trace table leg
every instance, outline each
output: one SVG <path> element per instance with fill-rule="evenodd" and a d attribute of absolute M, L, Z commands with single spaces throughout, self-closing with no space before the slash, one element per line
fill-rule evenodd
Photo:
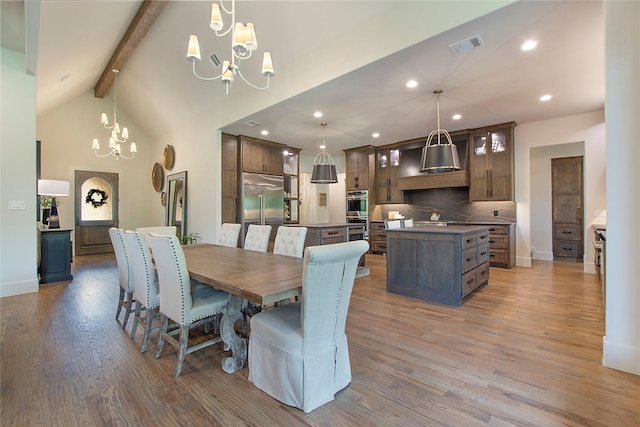
<path fill-rule="evenodd" d="M 223 314 L 221 322 L 221 337 L 225 345 L 225 350 L 231 350 L 233 356 L 223 358 L 222 363 L 223 370 L 228 373 L 233 373 L 243 368 L 247 357 L 247 343 L 246 339 L 239 336 L 235 330 L 235 322 L 242 319 L 242 314 L 241 310 L 243 305 L 243 299 L 239 296 L 230 294 L 228 304 L 223 310 Z"/>

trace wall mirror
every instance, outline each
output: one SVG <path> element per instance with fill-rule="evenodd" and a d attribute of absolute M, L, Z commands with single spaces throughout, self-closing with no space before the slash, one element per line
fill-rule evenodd
<path fill-rule="evenodd" d="M 165 210 L 165 225 L 175 225 L 179 234 L 183 235 L 187 234 L 186 222 L 187 216 L 187 171 L 169 175 L 167 176 L 167 198 Z"/>

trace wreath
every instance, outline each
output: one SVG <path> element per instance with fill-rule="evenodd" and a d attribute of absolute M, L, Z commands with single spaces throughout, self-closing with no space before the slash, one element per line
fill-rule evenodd
<path fill-rule="evenodd" d="M 90 204 L 95 208 L 99 208 L 105 204 L 108 198 L 108 196 L 105 191 L 98 189 L 90 189 L 87 194 L 85 199 L 85 203 Z"/>

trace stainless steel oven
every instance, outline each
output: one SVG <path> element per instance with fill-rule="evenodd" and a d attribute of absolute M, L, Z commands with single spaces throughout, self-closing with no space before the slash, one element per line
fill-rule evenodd
<path fill-rule="evenodd" d="M 348 224 L 360 224 L 364 225 L 364 238 L 368 239 L 369 220 L 368 219 L 368 209 L 369 205 L 368 200 L 368 190 L 359 190 L 357 191 L 347 191 L 346 198 L 346 219 Z"/>

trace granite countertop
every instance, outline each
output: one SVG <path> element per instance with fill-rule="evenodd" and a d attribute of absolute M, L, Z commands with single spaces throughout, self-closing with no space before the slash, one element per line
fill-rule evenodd
<path fill-rule="evenodd" d="M 417 224 L 413 227 L 390 229 L 386 230 L 387 233 L 401 232 L 404 233 L 427 233 L 450 234 L 464 234 L 478 231 L 487 230 L 487 226 L 476 225 L 472 226 L 458 225 L 446 225 L 442 226 L 436 225 Z"/>
<path fill-rule="evenodd" d="M 365 224 L 353 223 L 326 223 L 322 224 L 289 224 L 287 225 L 294 226 L 298 226 L 310 228 L 326 228 L 341 227 L 354 226 L 363 225 Z"/>

